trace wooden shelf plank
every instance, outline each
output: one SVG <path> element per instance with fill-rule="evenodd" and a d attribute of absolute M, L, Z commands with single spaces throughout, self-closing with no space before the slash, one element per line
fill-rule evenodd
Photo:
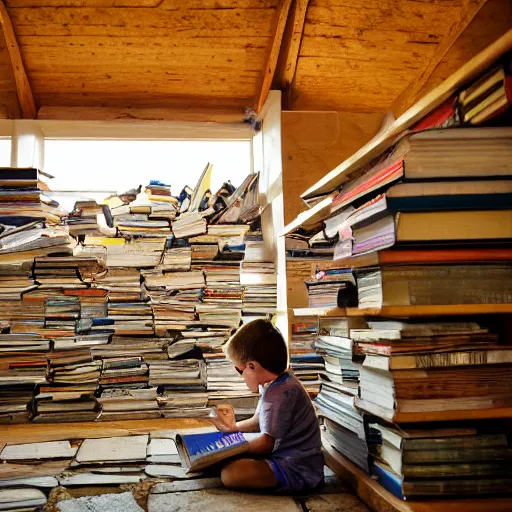
<path fill-rule="evenodd" d="M 291 233 L 301 227 L 305 228 L 314 226 L 328 217 L 330 213 L 331 204 L 334 196 L 330 195 L 324 199 L 310 209 L 300 213 L 295 220 L 288 224 L 277 236 L 284 236 Z"/>
<path fill-rule="evenodd" d="M 409 109 L 385 130 L 353 155 L 325 176 L 301 195 L 304 200 L 320 195 L 330 193 L 341 185 L 347 174 L 365 165 L 391 146 L 399 135 L 441 104 L 459 89 L 488 68 L 500 57 L 512 48 L 512 29 L 469 61 Z"/>
<path fill-rule="evenodd" d="M 327 466 L 332 470 L 344 481 L 348 483 L 362 500 L 372 509 L 379 512 L 499 512 L 510 512 L 512 505 L 511 498 L 506 497 L 494 498 L 476 498 L 456 500 L 403 501 L 395 497 L 369 476 L 343 456 L 334 450 L 332 446 L 324 440 L 323 445 L 323 452 Z"/>
<path fill-rule="evenodd" d="M 346 316 L 346 310 L 341 308 L 295 308 L 293 310 L 294 316 L 299 317 L 308 316 L 331 317 L 341 317 Z"/>
<path fill-rule="evenodd" d="M 294 309 L 294 316 L 319 316 L 323 317 L 366 316 L 398 317 L 421 316 L 467 315 L 490 314 L 503 314 L 512 313 L 512 304 L 459 304 L 455 305 L 421 305 L 399 306 L 390 306 L 379 308 L 370 308 L 362 309 L 353 307 L 347 308 L 302 308 Z"/>
<path fill-rule="evenodd" d="M 380 406 L 375 406 L 369 402 L 356 397 L 356 407 L 362 411 L 380 417 L 391 423 L 416 423 L 446 421 L 481 420 L 512 418 L 512 407 L 501 407 L 481 409 L 468 409 L 437 411 L 431 411 L 423 410 L 419 412 L 396 412 L 393 414 L 390 410 L 389 417 Z"/>

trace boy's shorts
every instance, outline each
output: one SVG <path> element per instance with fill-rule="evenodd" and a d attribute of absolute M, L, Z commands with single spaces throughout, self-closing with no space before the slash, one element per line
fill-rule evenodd
<path fill-rule="evenodd" d="M 314 492 L 322 488 L 324 484 L 323 480 L 315 488 L 308 487 L 303 480 L 299 478 L 298 481 L 292 481 L 291 483 L 277 462 L 273 459 L 266 458 L 264 459 L 268 464 L 273 472 L 277 482 L 276 489 L 279 492 L 297 494 Z"/>
<path fill-rule="evenodd" d="M 291 490 L 286 478 L 286 477 L 277 463 L 272 459 L 264 459 L 268 464 L 272 470 L 276 479 L 277 485 L 275 489 L 285 491 Z"/>

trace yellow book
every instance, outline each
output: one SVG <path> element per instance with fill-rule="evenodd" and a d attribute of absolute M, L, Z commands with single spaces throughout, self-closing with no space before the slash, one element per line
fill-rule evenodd
<path fill-rule="evenodd" d="M 86 236 L 84 243 L 86 245 L 98 245 L 102 246 L 115 245 L 125 245 L 125 239 L 123 238 L 100 237 L 94 236 Z"/>

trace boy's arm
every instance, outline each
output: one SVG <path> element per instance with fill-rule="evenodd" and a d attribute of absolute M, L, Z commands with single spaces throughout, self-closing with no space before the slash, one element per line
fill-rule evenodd
<path fill-rule="evenodd" d="M 257 411 L 251 418 L 237 422 L 235 424 L 235 430 L 237 431 L 249 433 L 252 432 L 259 432 L 259 415 Z"/>
<path fill-rule="evenodd" d="M 265 454 L 269 454 L 273 451 L 274 447 L 275 441 L 272 437 L 267 434 L 261 434 L 261 435 L 252 440 L 249 441 L 249 449 L 248 453 L 253 454 L 258 454 L 262 455 Z"/>

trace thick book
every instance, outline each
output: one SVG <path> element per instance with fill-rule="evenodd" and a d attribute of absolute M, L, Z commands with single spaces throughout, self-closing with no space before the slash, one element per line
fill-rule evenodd
<path fill-rule="evenodd" d="M 176 437 L 176 445 L 184 466 L 188 472 L 194 472 L 199 471 L 215 464 L 223 460 L 237 456 L 247 452 L 249 448 L 249 444 L 244 434 L 237 432 L 232 433 L 212 432 L 207 433 L 183 435 L 178 434 Z"/>
<path fill-rule="evenodd" d="M 430 210 L 465 210 L 508 209 L 512 203 L 512 180 L 485 180 L 463 181 L 404 182 L 392 186 L 386 192 L 386 205 L 389 212 Z M 369 210 L 366 204 L 353 214 L 356 219 L 364 214 L 364 209 Z"/>
<path fill-rule="evenodd" d="M 411 180 L 446 179 L 468 179 L 511 176 L 512 172 L 512 127 L 502 128 L 476 128 L 469 130 L 461 128 L 428 130 L 410 135 L 400 141 L 390 153 L 359 177 L 349 182 L 332 201 L 331 214 L 374 192 L 384 188 L 400 179 Z"/>
<path fill-rule="evenodd" d="M 506 244 L 512 237 L 512 210 L 473 210 L 469 211 L 439 211 L 417 212 L 400 212 L 394 215 L 388 215 L 370 224 L 352 230 L 353 243 L 351 252 L 353 256 L 389 248 L 397 244 L 408 246 L 433 242 L 447 246 L 452 246 L 462 242 L 466 244 L 475 246 L 502 241 Z"/>
<path fill-rule="evenodd" d="M 481 304 L 506 304 L 512 302 L 512 268 L 509 263 L 495 263 L 493 264 L 475 264 L 415 265 L 407 266 L 403 265 L 385 266 L 380 269 L 368 269 L 367 273 L 359 272 L 357 276 L 359 308 L 392 306 L 430 305 Z"/>
<path fill-rule="evenodd" d="M 501 346 L 497 345 L 494 350 L 472 350 L 437 353 L 430 353 L 426 351 L 415 354 L 407 355 L 392 355 L 388 356 L 369 354 L 365 357 L 364 366 L 370 367 L 386 371 L 408 369 L 457 367 L 464 366 L 474 366 L 496 364 L 512 364 L 512 351 L 505 346 Z"/>

